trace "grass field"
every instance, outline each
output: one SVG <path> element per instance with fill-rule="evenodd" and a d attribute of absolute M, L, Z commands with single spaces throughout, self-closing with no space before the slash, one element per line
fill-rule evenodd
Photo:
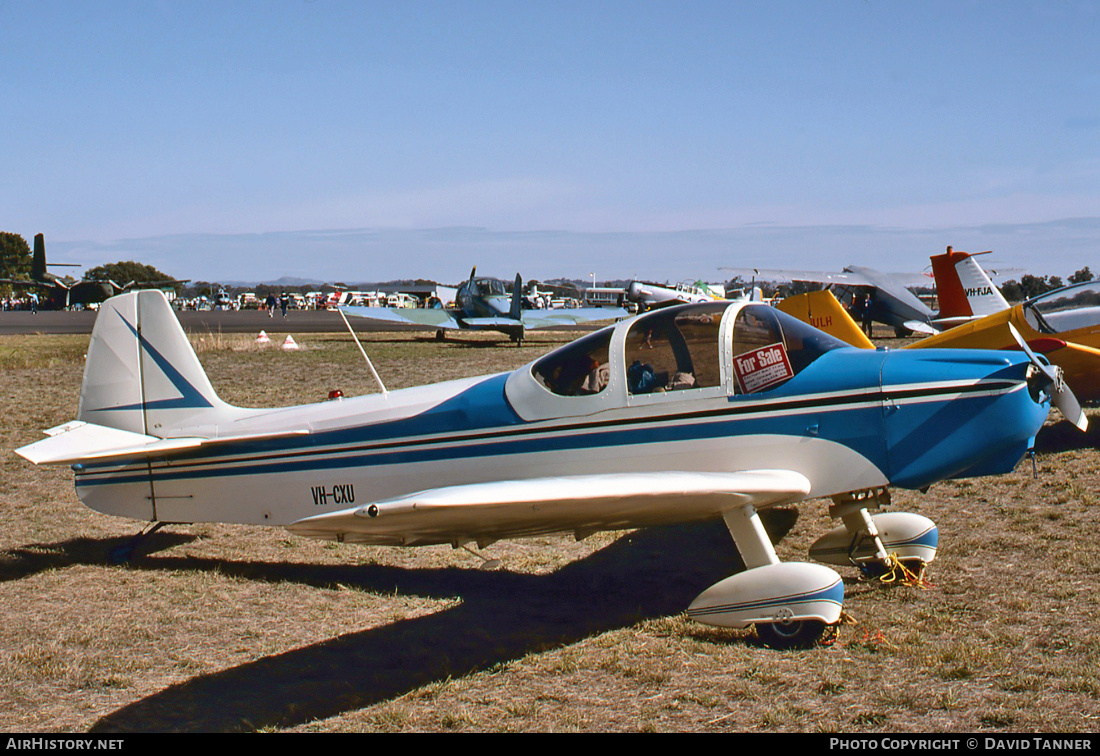
<path fill-rule="evenodd" d="M 5 398 L 0 483 L 0 727 L 5 731 L 843 731 L 1096 731 L 1100 726 L 1100 549 L 1096 516 L 1100 485 L 1100 416 L 1087 437 L 1063 422 L 1047 425 L 1038 441 L 1037 478 L 1026 460 L 1009 476 L 939 483 L 926 493 L 895 491 L 895 509 L 924 513 L 940 525 L 941 551 L 922 588 L 864 583 L 844 568 L 850 623 L 832 646 L 790 653 L 763 649 L 750 631 L 719 630 L 689 622 L 681 612 L 699 591 L 736 569 L 732 542 L 721 523 L 597 535 L 578 543 L 567 537 L 501 542 L 486 550 L 503 565 L 485 572 L 471 554 L 446 547 L 398 549 L 313 542 L 276 529 L 208 525 L 174 526 L 156 533 L 127 567 L 110 564 L 109 551 L 140 531 L 141 523 L 97 515 L 78 503 L 68 468 L 35 468 L 10 451 L 75 416 L 87 336 L 0 337 L 0 390 Z M 376 390 L 347 336 L 298 335 L 299 352 L 256 347 L 249 336 L 194 339 L 219 395 L 232 403 L 266 407 L 319 400 L 338 387 L 348 396 Z M 389 389 L 510 369 L 570 338 L 564 334 L 537 335 L 519 349 L 489 337 L 443 343 L 409 334 L 371 334 L 364 343 Z M 803 561 L 809 544 L 830 527 L 823 501 L 786 512 L 789 531 L 777 547 L 781 559 Z"/>

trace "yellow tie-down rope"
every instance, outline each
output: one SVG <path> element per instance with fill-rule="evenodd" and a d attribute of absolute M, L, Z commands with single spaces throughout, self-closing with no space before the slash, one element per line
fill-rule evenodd
<path fill-rule="evenodd" d="M 886 573 L 877 578 L 880 582 L 888 584 L 893 583 L 910 586 L 914 585 L 923 588 L 932 586 L 925 579 L 926 564 L 922 561 L 919 569 L 915 572 L 905 565 L 898 557 L 896 553 L 887 554 Z"/>

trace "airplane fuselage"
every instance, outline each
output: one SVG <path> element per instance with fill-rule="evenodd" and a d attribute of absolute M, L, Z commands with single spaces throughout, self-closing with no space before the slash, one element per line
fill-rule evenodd
<path fill-rule="evenodd" d="M 110 462 L 75 465 L 77 494 L 92 509 L 143 520 L 287 525 L 304 518 L 435 488 L 486 482 L 614 473 L 715 472 L 780 469 L 801 473 L 812 483 L 808 498 L 885 485 L 919 488 L 946 477 L 1009 471 L 1029 447 L 1049 408 L 1028 393 L 1026 360 L 1021 354 L 933 350 L 920 352 L 866 351 L 829 344 L 807 364 L 777 368 L 789 371 L 777 386 L 765 386 L 777 365 L 743 368 L 750 355 L 767 363 L 767 349 L 733 355 L 734 319 L 744 305 L 722 302 L 660 311 L 612 326 L 586 338 L 608 352 L 605 384 L 591 395 L 552 387 L 548 377 L 558 361 L 574 356 L 585 338 L 513 372 L 285 409 L 241 410 L 213 425 L 177 428 L 180 436 L 213 436 L 300 430 L 300 435 L 224 444 L 215 448 L 133 463 Z M 372 542 L 402 544 L 450 542 L 464 538 L 496 538 L 559 531 L 636 527 L 686 519 L 667 510 L 639 513 L 575 513 L 572 520 L 542 518 L 536 510 L 523 518 L 469 520 L 461 525 L 379 522 Z M 631 382 L 631 357 L 656 352 L 636 352 L 642 332 L 706 316 L 722 323 L 706 353 L 695 351 L 694 373 L 704 385 L 648 392 Z M 799 360 L 795 340 L 804 338 L 789 331 L 791 363 Z"/>
<path fill-rule="evenodd" d="M 506 292 L 504 282 L 498 279 L 486 278 L 472 278 L 459 286 L 456 296 L 455 303 L 461 317 L 470 318 L 505 316 L 509 314 L 511 297 Z"/>

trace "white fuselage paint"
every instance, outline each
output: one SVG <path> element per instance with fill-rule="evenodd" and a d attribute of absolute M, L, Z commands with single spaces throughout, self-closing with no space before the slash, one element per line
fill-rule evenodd
<path fill-rule="evenodd" d="M 677 403 L 667 408 L 674 419 L 663 419 L 648 408 L 622 408 L 583 418 L 569 418 L 447 433 L 444 441 L 435 434 L 292 449 L 285 452 L 222 454 L 191 459 L 177 458 L 77 474 L 79 498 L 96 511 L 141 519 L 175 522 L 232 522 L 248 524 L 286 525 L 303 518 L 438 487 L 498 480 L 624 472 L 682 471 L 719 472 L 780 468 L 802 472 L 813 484 L 810 498 L 888 483 L 876 465 L 848 447 L 825 439 L 774 434 L 728 434 L 659 443 L 608 442 L 600 439 L 634 426 L 638 431 L 729 423 L 734 430 L 739 420 L 727 417 L 682 419 L 681 414 L 729 408 L 727 397 Z M 388 407 L 376 396 L 341 401 L 342 428 L 363 426 L 374 413 L 381 420 L 407 413 L 413 404 L 426 408 L 454 395 L 470 382 L 460 382 L 447 392 L 435 387 L 435 402 L 408 402 L 402 391 L 391 392 Z M 334 430 L 317 412 L 330 403 L 276 412 L 279 427 Z M 270 430 L 271 412 L 235 422 L 233 433 Z M 578 433 L 587 434 L 589 441 L 573 448 L 552 448 Z M 355 404 L 373 405 L 367 414 L 353 411 Z M 277 470 L 288 464 L 312 469 Z M 616 421 L 634 422 L 632 426 L 619 425 Z M 531 449 L 532 442 L 547 449 Z"/>

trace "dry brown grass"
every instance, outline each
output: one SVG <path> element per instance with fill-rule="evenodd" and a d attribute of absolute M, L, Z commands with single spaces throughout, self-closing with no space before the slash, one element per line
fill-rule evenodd
<path fill-rule="evenodd" d="M 0 484 L 0 728 L 6 731 L 267 730 L 356 731 L 1096 731 L 1100 714 L 1100 640 L 1097 636 L 1100 565 L 1095 509 L 1100 485 L 1097 448 L 1100 427 L 1084 438 L 1060 423 L 1041 435 L 1038 479 L 1026 462 L 1010 476 L 938 484 L 927 494 L 896 492 L 896 507 L 931 516 L 940 526 L 942 550 L 926 588 L 884 587 L 848 579 L 846 609 L 857 619 L 832 647 L 785 653 L 760 648 L 749 633 L 692 624 L 680 612 L 696 593 L 734 568 L 732 542 L 719 524 L 595 536 L 579 544 L 562 537 L 499 543 L 488 550 L 504 567 L 486 573 L 469 554 L 443 547 L 402 550 L 319 543 L 272 529 L 209 525 L 172 527 L 152 536 L 141 556 L 128 566 L 111 565 L 108 552 L 138 531 L 141 524 L 94 514 L 76 501 L 68 469 L 33 468 L 9 451 L 74 416 L 86 337 L 38 337 L 0 339 L 0 389 L 7 398 Z M 256 406 L 319 400 L 335 387 L 350 395 L 375 390 L 353 344 L 344 336 L 299 336 L 300 352 L 278 350 L 284 334 L 271 334 L 277 343 L 261 350 L 247 337 L 200 342 L 201 357 L 223 399 Z M 390 388 L 507 369 L 532 359 L 569 335 L 539 335 L 521 349 L 481 336 L 443 345 L 410 334 L 366 336 L 369 353 Z M 820 502 L 811 502 L 777 549 L 783 559 L 803 559 L 809 544 L 829 526 Z"/>

